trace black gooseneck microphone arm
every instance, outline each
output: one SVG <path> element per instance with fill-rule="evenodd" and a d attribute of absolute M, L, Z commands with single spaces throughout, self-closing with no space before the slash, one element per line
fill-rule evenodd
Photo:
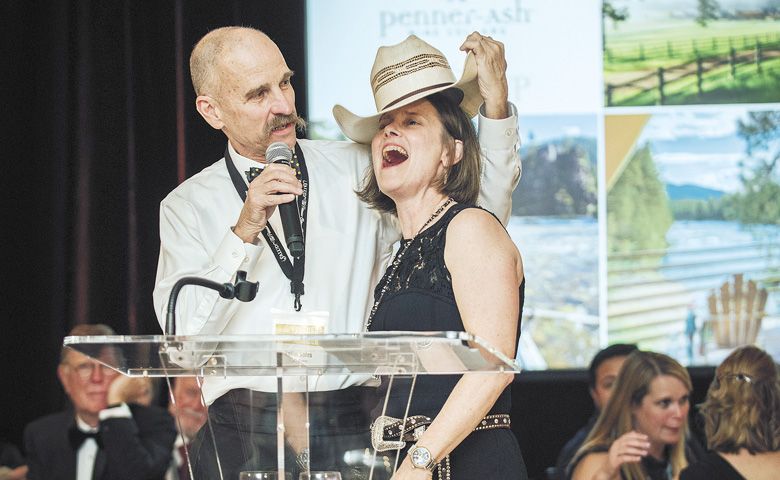
<path fill-rule="evenodd" d="M 174 285 L 170 294 L 167 309 L 165 334 L 170 335 L 175 335 L 175 309 L 178 295 L 181 289 L 186 285 L 193 285 L 205 287 L 217 291 L 222 298 L 230 299 L 234 298 L 244 302 L 248 302 L 254 299 L 257 293 L 259 286 L 259 282 L 250 282 L 246 280 L 246 271 L 237 271 L 235 284 L 231 283 L 219 283 L 214 281 L 199 277 L 190 276 L 181 278 Z"/>

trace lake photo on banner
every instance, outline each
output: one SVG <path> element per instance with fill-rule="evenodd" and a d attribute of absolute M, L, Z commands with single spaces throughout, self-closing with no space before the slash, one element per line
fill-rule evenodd
<path fill-rule="evenodd" d="M 640 347 L 665 352 L 688 364 L 711 364 L 713 346 L 702 345 L 702 341 L 712 343 L 711 333 L 703 330 L 710 316 L 707 297 L 736 274 L 743 274 L 746 282 L 751 279 L 758 281 L 759 288 L 767 288 L 766 316 L 757 341 L 766 344 L 764 332 L 780 326 L 775 319 L 780 318 L 780 297 L 777 284 L 780 273 L 780 226 L 771 225 L 747 226 L 728 221 L 678 221 L 673 222 L 666 236 L 669 247 L 663 250 L 639 251 L 610 257 L 608 263 L 608 343 L 625 342 L 639 343 Z M 507 229 L 522 255 L 526 280 L 526 297 L 519 357 L 527 369 L 585 367 L 599 346 L 598 221 L 588 216 L 569 218 L 512 216 Z M 689 348 L 686 321 L 692 312 L 693 344 Z"/>
<path fill-rule="evenodd" d="M 522 330 L 525 338 L 521 339 L 520 358 L 527 369 L 584 367 L 598 348 L 598 224 L 595 218 L 587 216 L 569 218 L 553 217 L 512 216 L 507 229 L 522 255 L 526 282 L 526 294 Z"/>
<path fill-rule="evenodd" d="M 638 251 L 610 256 L 608 262 L 608 325 L 610 342 L 637 342 L 641 347 L 667 353 L 688 364 L 711 364 L 710 353 L 714 348 L 710 321 L 715 318 L 709 296 L 715 295 L 717 308 L 722 310 L 720 292 L 724 283 L 733 283 L 736 275 L 746 284 L 751 280 L 755 282 L 758 293 L 763 289 L 767 292 L 763 330 L 759 331 L 758 342 L 764 341 L 762 333 L 775 327 L 776 319 L 780 313 L 780 299 L 778 295 L 778 276 L 780 272 L 780 227 L 776 225 L 745 226 L 731 221 L 678 220 L 673 222 L 666 236 L 668 249 Z"/>

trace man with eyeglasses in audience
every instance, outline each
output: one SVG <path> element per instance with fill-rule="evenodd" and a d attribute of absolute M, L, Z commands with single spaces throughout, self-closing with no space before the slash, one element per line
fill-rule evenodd
<path fill-rule="evenodd" d="M 119 376 L 118 372 L 87 356 L 70 348 L 63 347 L 57 373 L 72 406 L 63 412 L 48 415 L 32 422 L 25 428 L 24 437 L 29 469 L 28 480 L 66 480 L 119 480 L 126 479 L 145 480 L 162 479 L 170 462 L 175 435 L 173 420 L 164 409 L 125 402 L 116 390 L 111 391 L 110 386 Z M 114 335 L 113 329 L 104 325 L 77 325 L 69 335 Z M 99 357 L 103 360 L 109 360 L 116 353 L 104 348 Z"/>

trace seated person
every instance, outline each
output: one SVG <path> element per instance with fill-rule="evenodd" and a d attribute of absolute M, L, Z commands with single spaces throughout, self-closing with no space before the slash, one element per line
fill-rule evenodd
<path fill-rule="evenodd" d="M 689 458 L 695 454 L 687 450 L 689 400 L 692 386 L 688 371 L 673 359 L 663 354 L 643 351 L 635 351 L 627 357 L 619 373 L 610 398 L 591 431 L 569 466 L 572 480 L 619 479 L 628 480 L 677 478 L 681 470 L 687 466 Z"/>
<path fill-rule="evenodd" d="M 764 351 L 754 346 L 744 346 L 731 353 L 717 369 L 706 398 L 700 409 L 703 418 L 709 453 L 681 473 L 680 480 L 746 480 L 777 479 L 780 471 L 780 371 L 774 360 Z"/>
<path fill-rule="evenodd" d="M 72 404 L 72 409 L 45 416 L 29 424 L 24 433 L 30 480 L 141 480 L 162 479 L 170 462 L 175 433 L 172 419 L 164 409 L 131 404 L 109 405 L 109 388 L 119 374 L 97 361 L 68 347 L 63 347 L 57 372 L 64 389 Z M 69 335 L 114 335 L 108 326 L 83 324 L 75 327 Z M 102 354 L 108 360 L 116 353 L 106 349 Z"/>
<path fill-rule="evenodd" d="M 500 91 L 481 91 L 477 84 L 473 55 L 469 55 L 463 77 L 457 82 L 441 52 L 412 35 L 398 45 L 379 48 L 371 75 L 385 75 L 384 84 L 374 85 L 376 105 L 393 105 L 370 117 L 359 117 L 337 107 L 334 112 L 343 132 L 352 140 L 371 144 L 373 170 L 369 170 L 360 197 L 379 212 L 396 214 L 403 234 L 400 249 L 375 290 L 375 301 L 365 328 L 371 331 L 468 331 L 485 340 L 509 358 L 515 358 L 523 300 L 524 275 L 520 253 L 496 216 L 475 206 L 479 189 L 480 167 L 479 144 L 471 119 L 482 98 L 507 96 Z M 417 378 L 408 417 L 424 415 L 433 421 L 407 450 L 393 479 L 427 479 L 435 469 L 439 478 L 500 480 L 526 478 L 525 467 L 516 438 L 509 428 L 511 374 L 467 374 L 460 376 L 431 375 Z M 385 415 L 403 419 L 409 392 L 403 379 L 395 379 Z M 502 44 L 473 33 L 461 47 L 468 50 L 503 49 Z M 392 68 L 404 73 L 388 74 Z M 388 429 L 379 428 L 383 438 Z"/>
<path fill-rule="evenodd" d="M 615 380 L 627 356 L 638 348 L 632 344 L 613 344 L 601 350 L 593 357 L 588 370 L 589 392 L 594 404 L 595 409 L 588 421 L 564 446 L 559 454 L 552 478 L 564 480 L 566 476 L 566 468 L 594 425 L 600 413 L 610 398 Z"/>
<path fill-rule="evenodd" d="M 195 437 L 200 429 L 207 422 L 207 409 L 204 404 L 202 398 L 201 388 L 196 377 L 175 377 L 172 381 L 171 401 L 168 408 L 169 413 L 173 416 L 178 433 L 174 446 L 173 461 L 166 480 L 190 480 L 190 475 L 187 463 L 187 451 L 191 442 Z"/>

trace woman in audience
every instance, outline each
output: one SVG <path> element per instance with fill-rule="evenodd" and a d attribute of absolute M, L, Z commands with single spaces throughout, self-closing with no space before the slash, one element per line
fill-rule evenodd
<path fill-rule="evenodd" d="M 629 355 L 620 371 L 610 399 L 570 466 L 571 478 L 575 480 L 608 479 L 621 479 L 628 480 L 677 478 L 681 470 L 687 466 L 686 454 L 687 418 L 689 407 L 689 396 L 692 389 L 691 380 L 685 368 L 668 356 L 653 352 L 637 351 Z"/>
<path fill-rule="evenodd" d="M 780 375 L 778 367 L 768 354 L 755 346 L 744 346 L 732 352 L 718 368 L 705 400 L 701 407 L 708 447 L 711 452 L 682 472 L 681 480 L 775 479 L 780 477 Z"/>

